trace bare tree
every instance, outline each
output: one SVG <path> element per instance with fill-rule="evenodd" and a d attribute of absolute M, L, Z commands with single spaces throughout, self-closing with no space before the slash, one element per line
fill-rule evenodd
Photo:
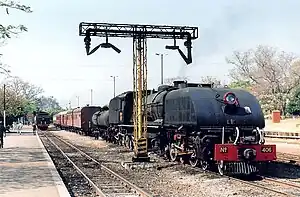
<path fill-rule="evenodd" d="M 218 87 L 222 87 L 225 85 L 222 85 L 221 80 L 218 79 L 218 78 L 211 76 L 204 76 L 206 77 L 202 77 L 201 82 L 202 83 L 213 84 L 213 87 L 218 88 Z"/>
<path fill-rule="evenodd" d="M 36 99 L 39 94 L 43 93 L 43 89 L 39 87 L 29 83 L 30 82 L 25 81 L 18 77 L 13 77 L 8 80 L 7 83 L 7 88 L 9 89 L 17 95 L 20 96 L 29 101 L 32 101 Z"/>
<path fill-rule="evenodd" d="M 299 73 L 300 69 L 300 62 L 296 60 L 296 56 L 293 54 L 284 52 L 272 47 L 260 45 L 255 49 L 251 49 L 245 52 L 234 51 L 232 56 L 226 59 L 227 63 L 234 65 L 234 69 L 230 73 L 231 78 L 238 81 L 248 80 L 253 86 L 254 93 L 258 96 L 265 105 L 264 107 L 268 110 L 278 109 L 284 112 L 285 110 L 287 99 L 289 95 L 300 83 L 300 77 Z"/>

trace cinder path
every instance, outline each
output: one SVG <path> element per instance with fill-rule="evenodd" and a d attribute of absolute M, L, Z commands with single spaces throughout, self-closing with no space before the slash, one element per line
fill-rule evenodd
<path fill-rule="evenodd" d="M 14 133 L 8 134 L 6 138 L 4 138 L 4 148 L 0 150 L 0 197 L 68 197 L 70 196 L 55 167 L 39 138 L 30 131 L 23 130 L 22 135 Z"/>
<path fill-rule="evenodd" d="M 300 156 L 300 141 L 298 142 L 294 140 L 280 139 L 275 139 L 277 138 L 271 139 L 273 138 L 270 138 L 266 139 L 266 144 L 276 144 L 277 147 L 276 148 L 277 152 L 286 153 Z"/>

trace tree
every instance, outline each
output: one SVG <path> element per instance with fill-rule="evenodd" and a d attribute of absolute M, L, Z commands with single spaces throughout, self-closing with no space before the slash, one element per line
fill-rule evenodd
<path fill-rule="evenodd" d="M 50 112 L 54 110 L 54 111 L 56 110 L 60 110 L 61 108 L 57 100 L 52 96 L 48 97 L 43 96 L 39 97 L 36 101 L 36 104 L 39 110 Z"/>
<path fill-rule="evenodd" d="M 12 25 L 5 26 L 1 24 L 0 25 L 0 40 L 4 41 L 7 39 L 11 38 L 12 36 L 16 36 L 20 33 L 28 30 L 27 29 L 24 25 L 16 25 L 18 26 Z M 31 13 L 32 11 L 30 7 L 14 2 L 16 1 L 7 0 L 3 0 L 5 1 L 0 1 L 0 7 L 2 7 L 6 8 L 6 13 L 9 14 L 9 8 L 14 9 L 16 9 L 27 13 Z"/>
<path fill-rule="evenodd" d="M 43 93 L 43 89 L 39 87 L 29 83 L 28 81 L 24 81 L 24 80 L 18 77 L 12 77 L 8 79 L 6 83 L 7 83 L 7 88 L 8 88 L 16 94 L 21 96 L 25 99 L 31 102 L 35 101 L 38 98 L 36 97 L 42 93 Z"/>
<path fill-rule="evenodd" d="M 204 76 L 206 77 L 202 77 L 201 82 L 202 83 L 213 84 L 213 87 L 218 88 L 218 87 L 222 87 L 221 80 L 217 79 L 216 77 L 210 76 Z"/>
<path fill-rule="evenodd" d="M 37 110 L 37 106 L 36 102 L 38 98 L 38 97 L 43 91 L 41 88 L 29 83 L 29 82 L 23 80 L 18 77 L 12 77 L 5 81 L 5 91 L 6 111 L 7 115 L 16 116 L 23 115 L 28 113 L 32 113 L 33 111 Z M 0 89 L 0 110 L 3 111 L 4 106 L 3 104 L 4 100 L 3 95 L 4 97 L 3 83 Z"/>
<path fill-rule="evenodd" d="M 252 86 L 252 91 L 260 100 L 263 107 L 267 112 L 278 108 L 284 115 L 287 101 L 291 92 L 300 84 L 300 75 L 298 74 L 300 70 L 300 62 L 296 60 L 296 56 L 293 54 L 284 52 L 272 47 L 260 45 L 255 49 L 250 49 L 245 52 L 234 51 L 232 56 L 226 58 L 227 63 L 234 65 L 234 69 L 230 73 L 231 78 L 237 81 L 248 81 Z"/>
<path fill-rule="evenodd" d="M 5 98 L 6 114 L 8 115 L 17 116 L 21 114 L 21 111 L 24 106 L 26 102 L 24 98 L 22 96 L 18 95 L 13 91 L 12 91 L 8 88 L 6 88 L 5 93 Z M 0 89 L 0 105 L 1 115 L 4 109 L 4 87 L 3 85 Z"/>
<path fill-rule="evenodd" d="M 244 89 L 248 91 L 251 91 L 252 89 L 252 85 L 250 81 L 248 80 L 235 80 L 237 81 L 232 81 L 228 86 L 231 88 L 235 88 Z"/>
<path fill-rule="evenodd" d="M 298 87 L 292 96 L 287 105 L 286 112 L 290 114 L 299 115 L 300 115 L 300 87 Z"/>
<path fill-rule="evenodd" d="M 11 38 L 14 36 L 16 36 L 22 32 L 26 32 L 27 30 L 27 28 L 23 25 L 8 25 L 6 26 L 0 23 L 0 46 L 4 44 L 5 44 L 6 40 Z M 31 13 L 32 11 L 30 7 L 28 6 L 23 5 L 11 0 L 0 0 L 0 8 L 6 8 L 6 12 L 9 16 L 9 8 L 14 9 L 16 9 L 27 13 Z M 1 58 L 0 61 L 0 74 L 4 74 L 7 75 L 11 72 L 6 68 L 7 66 L 8 65 L 4 65 L 1 61 Z M 0 53 L 0 59 L 3 54 Z"/>

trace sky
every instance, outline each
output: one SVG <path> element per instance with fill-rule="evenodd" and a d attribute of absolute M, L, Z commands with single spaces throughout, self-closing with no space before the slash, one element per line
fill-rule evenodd
<path fill-rule="evenodd" d="M 7 16 L 5 9 L 0 9 L 0 24 L 5 25 L 11 24 L 15 25 L 22 24 L 28 28 L 28 32 L 22 33 L 16 38 L 9 39 L 5 46 L 0 47 L 0 51 L 3 55 L 2 62 L 8 65 L 13 75 L 40 86 L 45 90 L 44 95 L 56 97 L 62 107 L 66 107 L 70 100 L 72 108 L 77 106 L 79 96 L 79 106 L 90 104 L 92 96 L 92 104 L 101 106 L 108 104 L 113 95 L 113 79 L 109 76 L 116 76 L 116 95 L 132 89 L 132 39 L 117 38 L 108 40 L 123 51 L 119 54 L 110 49 L 101 48 L 89 57 L 85 52 L 84 37 L 79 36 L 79 22 L 86 22 L 171 25 L 195 26 L 199 27 L 199 38 L 193 42 L 193 64 L 186 65 L 177 51 L 166 50 L 164 45 L 171 45 L 173 40 L 147 39 L 148 51 L 147 57 L 148 63 L 148 88 L 157 88 L 160 82 L 160 58 L 154 53 L 166 53 L 164 60 L 164 79 L 179 76 L 187 77 L 193 82 L 200 82 L 202 76 L 212 76 L 217 77 L 223 81 L 228 81 L 228 72 L 234 67 L 225 63 L 225 57 L 230 56 L 234 50 L 246 50 L 262 44 L 277 47 L 281 50 L 300 54 L 300 26 L 295 22 L 300 20 L 300 1 L 294 0 L 251 0 L 216 0 L 212 1 L 196 0 L 183 1 L 175 0 L 109 0 L 105 1 L 93 0 L 20 0 L 21 3 L 32 7 L 33 13 L 26 13 L 12 9 Z M 103 38 L 92 37 L 92 47 L 104 41 Z M 181 48 L 185 50 L 182 42 L 178 42 Z"/>

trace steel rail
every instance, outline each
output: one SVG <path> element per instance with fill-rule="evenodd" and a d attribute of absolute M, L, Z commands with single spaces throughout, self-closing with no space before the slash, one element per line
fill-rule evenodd
<path fill-rule="evenodd" d="M 268 181 L 271 182 L 280 184 L 286 186 L 292 187 L 300 190 L 300 185 L 298 185 L 291 183 L 277 180 L 272 178 L 266 177 L 264 177 L 262 176 L 263 179 Z"/>
<path fill-rule="evenodd" d="M 59 150 L 62 154 L 73 166 L 83 177 L 84 175 L 84 178 L 90 183 L 93 188 L 94 189 L 96 190 L 96 194 L 100 195 L 102 197 L 106 197 L 106 195 L 101 191 L 99 187 L 97 187 L 95 183 L 86 176 L 84 172 L 82 172 L 78 166 L 61 150 L 57 145 L 57 144 L 50 139 L 47 135 L 43 135 Z"/>
<path fill-rule="evenodd" d="M 276 190 L 265 186 L 258 184 L 260 183 L 255 183 L 246 181 L 236 178 L 228 176 L 224 176 L 230 179 L 231 180 L 235 180 L 233 181 L 239 182 L 255 187 L 263 189 L 274 193 L 279 194 L 284 196 L 297 197 L 296 195 L 291 194 L 281 191 Z"/>
<path fill-rule="evenodd" d="M 143 197 L 153 197 L 153 195 L 145 191 L 134 184 L 130 182 L 107 167 L 105 166 L 101 163 L 93 158 L 89 155 L 78 148 L 72 144 L 63 139 L 60 138 L 53 134 L 50 134 L 54 137 L 66 144 L 73 148 L 89 159 L 93 161 L 98 164 L 101 168 L 103 170 L 104 170 L 110 174 L 114 176 L 120 180 L 124 183 L 125 183 L 125 186 L 130 186 L 135 192 L 136 193 Z"/>

